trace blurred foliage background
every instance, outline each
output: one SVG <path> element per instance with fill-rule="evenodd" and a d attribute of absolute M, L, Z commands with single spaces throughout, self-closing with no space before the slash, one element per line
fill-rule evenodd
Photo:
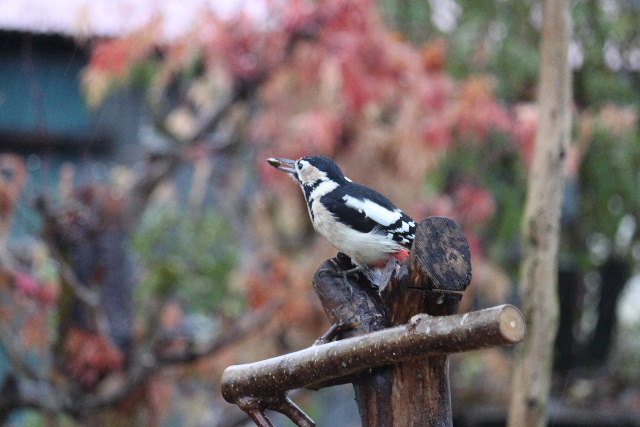
<path fill-rule="evenodd" d="M 142 98 L 142 127 L 131 142 L 135 155 L 112 161 L 97 181 L 85 159 L 59 164 L 60 157 L 51 153 L 50 186 L 35 184 L 28 153 L 2 155 L 2 211 L 2 342 L 2 418 L 10 425 L 241 425 L 247 421 L 222 400 L 216 388 L 220 373 L 228 364 L 249 362 L 306 347 L 329 327 L 310 285 L 314 270 L 336 251 L 313 232 L 299 188 L 266 164 L 265 158 L 322 154 L 335 159 L 351 179 L 379 190 L 417 220 L 434 214 L 453 218 L 463 226 L 471 244 L 474 279 L 462 306 L 466 311 L 518 300 L 519 230 L 527 174 L 537 122 L 536 87 L 539 76 L 538 42 L 543 15 L 537 1 L 407 0 L 294 0 L 266 3 L 265 15 L 241 14 L 225 17 L 204 10 L 183 35 L 166 37 L 161 17 L 127 35 L 76 41 L 89 60 L 79 75 L 87 105 L 94 111 L 129 92 Z M 557 343 L 554 401 L 560 409 L 601 411 L 626 419 L 640 414 L 640 298 L 638 220 L 640 213 L 640 146 L 637 117 L 640 98 L 640 3 L 636 0 L 579 0 L 573 6 L 574 127 L 563 213 L 560 283 L 561 324 Z M 509 397 L 510 351 L 503 348 L 456 356 L 452 363 L 454 415 L 461 426 L 482 415 L 472 409 L 493 406 L 501 418 Z M 351 391 L 341 390 L 296 396 L 320 425 L 358 425 L 355 405 L 331 409 Z M 47 387 L 79 402 L 67 408 L 48 393 Z M 572 425 L 561 410 L 551 415 L 556 425 Z M 153 369 L 142 370 L 140 360 L 153 353 Z M 20 390 L 35 383 L 35 404 Z M 29 218 L 26 234 L 11 233 Z M 90 396 L 102 404 L 90 406 Z"/>

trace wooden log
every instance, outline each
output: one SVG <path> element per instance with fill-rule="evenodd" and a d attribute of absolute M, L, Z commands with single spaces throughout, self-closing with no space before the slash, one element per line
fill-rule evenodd
<path fill-rule="evenodd" d="M 249 397 L 268 400 L 281 395 L 292 389 L 305 387 L 334 378 L 345 376 L 364 370 L 400 362 L 427 355 L 439 355 L 480 349 L 498 345 L 510 345 L 520 341 L 524 335 L 525 327 L 524 320 L 518 309 L 510 305 L 503 305 L 497 307 L 460 315 L 437 317 L 422 315 L 416 316 L 407 324 L 370 333 L 365 335 L 311 347 L 296 352 L 249 364 L 229 366 L 222 375 L 222 395 L 229 402 L 236 403 L 241 399 Z"/>
<path fill-rule="evenodd" d="M 413 286 L 417 288 L 461 292 L 465 291 L 471 280 L 471 259 L 469 245 L 462 228 L 453 220 L 443 217 L 428 217 L 419 224 L 416 230 L 416 234 L 411 252 L 410 263 Z"/>

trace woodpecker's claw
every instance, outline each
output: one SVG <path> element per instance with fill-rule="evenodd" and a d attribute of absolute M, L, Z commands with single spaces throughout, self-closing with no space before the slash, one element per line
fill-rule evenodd
<path fill-rule="evenodd" d="M 335 269 L 331 270 L 327 269 L 326 271 L 331 275 L 338 277 L 342 277 L 346 280 L 349 276 L 356 277 L 359 273 L 364 272 L 365 268 L 364 266 L 358 266 L 345 270 L 340 267 L 335 259 L 328 260 L 334 265 Z"/>
<path fill-rule="evenodd" d="M 358 266 L 353 268 L 345 269 L 340 265 L 340 261 L 334 258 L 328 260 L 334 265 L 334 269 L 328 268 L 323 268 L 321 271 L 331 276 L 342 278 L 346 287 L 350 289 L 351 295 L 353 292 L 352 282 L 360 283 L 360 286 L 366 286 L 369 290 L 379 291 L 380 281 L 375 274 L 375 270 L 371 270 L 365 265 Z"/>
<path fill-rule="evenodd" d="M 332 341 L 341 333 L 350 330 L 354 329 L 362 325 L 362 322 L 353 322 L 347 323 L 341 322 L 332 325 L 328 331 L 322 336 L 315 341 L 314 345 L 320 345 L 328 343 Z"/>

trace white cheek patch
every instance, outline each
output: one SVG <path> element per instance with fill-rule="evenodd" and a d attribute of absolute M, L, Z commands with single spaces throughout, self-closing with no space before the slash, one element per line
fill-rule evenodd
<path fill-rule="evenodd" d="M 367 217 L 372 219 L 383 226 L 388 226 L 398 221 L 402 216 L 402 212 L 398 209 L 391 211 L 369 200 L 361 200 L 348 195 L 344 195 L 343 199 L 348 207 L 352 208 L 362 213 Z"/>
<path fill-rule="evenodd" d="M 324 181 L 327 177 L 326 173 L 312 166 L 308 166 L 298 172 L 298 174 L 302 183 L 305 184 L 313 183 L 319 181 Z"/>

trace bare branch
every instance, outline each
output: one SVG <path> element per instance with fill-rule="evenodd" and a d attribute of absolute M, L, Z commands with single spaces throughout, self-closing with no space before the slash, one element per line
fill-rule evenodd
<path fill-rule="evenodd" d="M 290 399 L 286 395 L 281 398 L 274 403 L 268 406 L 273 410 L 281 413 L 285 415 L 291 419 L 297 426 L 302 427 L 315 427 L 315 422 L 309 417 Z"/>
<path fill-rule="evenodd" d="M 11 330 L 10 326 L 4 321 L 0 321 L 0 344 L 2 345 L 2 349 L 7 355 L 10 360 L 12 369 L 19 375 L 34 380 L 43 380 L 43 374 L 29 364 L 28 360 L 27 353 L 17 331 Z"/>
<path fill-rule="evenodd" d="M 92 411 L 110 407 L 117 404 L 127 397 L 134 389 L 144 383 L 156 372 L 170 364 L 191 362 L 213 354 L 242 339 L 261 325 L 266 324 L 268 319 L 281 307 L 282 302 L 274 302 L 258 312 L 247 314 L 237 322 L 237 326 L 211 344 L 205 349 L 196 353 L 188 353 L 171 357 L 155 355 L 150 346 L 143 348 L 134 359 L 125 373 L 123 383 L 106 395 L 99 396 L 92 394 L 78 393 L 72 397 L 69 390 L 61 385 L 55 385 L 47 379 L 21 364 L 16 365 L 18 376 L 16 380 L 18 386 L 10 401 L 0 401 L 0 407 L 29 407 L 49 411 L 60 411 L 81 417 L 85 416 Z M 11 350 L 10 356 L 12 360 L 25 360 L 19 347 L 11 344 L 13 335 L 0 326 L 0 338 L 5 347 Z M 296 412 L 285 403 L 280 402 L 282 411 Z"/>
<path fill-rule="evenodd" d="M 130 224 L 135 224 L 145 208 L 148 199 L 158 185 L 172 174 L 181 165 L 184 148 L 197 142 L 208 132 L 217 128 L 220 124 L 229 114 L 233 106 L 238 102 L 248 97 L 263 80 L 266 76 L 259 76 L 255 81 L 247 82 L 238 82 L 226 99 L 215 105 L 201 111 L 192 130 L 185 136 L 179 137 L 170 133 L 164 132 L 174 141 L 175 149 L 165 154 L 149 158 L 145 162 L 144 167 L 131 189 L 127 199 L 128 206 L 127 217 Z"/>
<path fill-rule="evenodd" d="M 81 404 L 74 405 L 71 412 L 79 410 L 86 412 L 92 410 L 109 407 L 114 405 L 121 401 L 136 387 L 148 380 L 154 373 L 171 364 L 187 363 L 196 361 L 213 354 L 239 341 L 258 328 L 266 323 L 282 305 L 282 301 L 275 301 L 260 310 L 246 314 L 236 322 L 236 326 L 205 348 L 199 351 L 188 351 L 174 355 L 165 355 L 156 353 L 152 350 L 153 346 L 152 342 L 145 346 L 138 354 L 125 374 L 125 379 L 121 385 L 106 396 L 97 396 L 87 395 L 83 397 Z"/>
<path fill-rule="evenodd" d="M 109 323 L 101 306 L 101 298 L 99 293 L 82 283 L 78 278 L 72 267 L 67 263 L 59 249 L 57 244 L 53 241 L 54 237 L 49 233 L 44 232 L 43 236 L 52 257 L 57 263 L 63 282 L 72 292 L 74 296 L 83 304 L 87 307 L 94 328 L 107 339 L 111 339 Z M 42 196 L 36 203 L 37 207 L 50 227 L 56 230 L 63 230 L 64 228 L 60 223 L 58 217 L 54 212 L 48 201 Z"/>
<path fill-rule="evenodd" d="M 127 215 L 130 224 L 135 224 L 140 216 L 144 211 L 148 199 L 158 185 L 174 172 L 180 165 L 182 161 L 182 154 L 185 148 L 201 140 L 204 135 L 218 128 L 223 120 L 227 118 L 233 107 L 239 102 L 249 99 L 278 66 L 285 63 L 293 52 L 293 48 L 299 41 L 311 38 L 318 32 L 322 22 L 316 22 L 314 28 L 301 29 L 290 33 L 283 50 L 279 58 L 271 58 L 268 64 L 262 65 L 262 69 L 249 79 L 237 79 L 226 99 L 201 111 L 195 119 L 195 124 L 189 133 L 183 136 L 177 136 L 166 127 L 161 120 L 155 119 L 156 127 L 166 136 L 174 141 L 175 150 L 146 160 L 144 167 L 133 186 L 127 198 L 128 202 Z"/>
<path fill-rule="evenodd" d="M 238 320 L 230 330 L 204 348 L 197 351 L 189 349 L 182 353 L 178 354 L 156 355 L 158 362 L 164 365 L 168 364 L 187 363 L 208 356 L 233 343 L 240 341 L 249 334 L 255 331 L 260 325 L 264 325 L 283 304 L 283 301 L 279 300 L 271 303 L 263 308 L 253 312 L 248 313 Z"/>
<path fill-rule="evenodd" d="M 65 261 L 60 252 L 54 244 L 49 244 L 49 250 L 54 260 L 55 260 L 59 268 L 60 274 L 65 284 L 68 285 L 75 297 L 89 308 L 94 311 L 100 304 L 100 299 L 99 294 L 88 287 L 82 284 L 69 264 Z"/>

